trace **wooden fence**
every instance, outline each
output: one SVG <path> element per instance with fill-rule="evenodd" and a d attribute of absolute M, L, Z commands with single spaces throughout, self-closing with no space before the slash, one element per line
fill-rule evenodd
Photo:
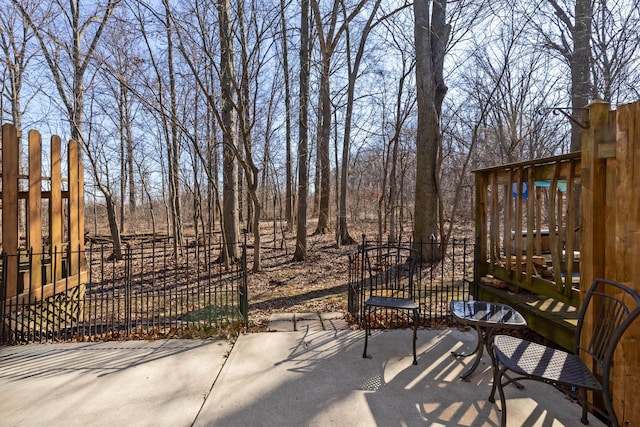
<path fill-rule="evenodd" d="M 80 154 L 81 149 L 77 141 L 70 141 L 67 148 L 67 177 L 62 177 L 62 145 L 59 136 L 52 136 L 50 143 L 50 176 L 43 176 L 43 152 L 40 132 L 33 130 L 28 133 L 28 173 L 23 175 L 19 169 L 19 144 L 16 128 L 10 124 L 4 124 L 2 128 L 1 198 L 2 206 L 1 246 L 5 261 L 2 272 L 1 297 L 13 307 L 40 301 L 55 294 L 56 290 L 67 289 L 83 284 L 86 280 L 86 265 L 81 257 L 65 256 L 65 253 L 84 253 L 84 172 Z M 20 235 L 20 223 L 26 224 L 24 237 Z"/>
<path fill-rule="evenodd" d="M 581 292 L 586 292 L 587 286 L 595 277 L 602 277 L 620 282 L 640 292 L 640 101 L 622 106 L 611 112 L 609 103 L 598 102 L 588 106 L 589 128 L 583 133 L 582 148 L 582 190 L 581 205 L 582 215 L 581 276 Z M 612 392 L 615 408 L 622 425 L 631 425 L 640 420 L 640 394 L 635 390 L 640 381 L 640 324 L 635 323 L 624 336 L 615 357 L 612 378 Z"/>

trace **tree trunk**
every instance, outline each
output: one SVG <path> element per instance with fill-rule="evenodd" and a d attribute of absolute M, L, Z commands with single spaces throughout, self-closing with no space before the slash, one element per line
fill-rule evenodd
<path fill-rule="evenodd" d="M 288 53 L 288 46 L 287 29 L 285 11 L 285 0 L 280 0 L 280 12 L 282 36 L 282 46 L 283 50 L 282 54 L 285 91 L 285 121 L 286 159 L 286 178 L 285 209 L 285 215 L 289 230 L 293 228 L 293 208 L 294 204 L 293 189 L 293 175 L 292 152 L 291 123 L 291 94 L 289 74 Z"/>
<path fill-rule="evenodd" d="M 169 195 L 172 230 L 173 232 L 174 257 L 178 256 L 184 244 L 183 237 L 182 210 L 180 183 L 180 152 L 176 86 L 175 69 L 173 53 L 173 29 L 170 6 L 167 0 L 163 0 L 165 11 L 165 26 L 167 46 L 167 66 L 169 82 L 169 117 L 170 121 L 168 125 L 167 156 L 168 167 Z"/>
<path fill-rule="evenodd" d="M 299 97 L 299 117 L 298 121 L 299 127 L 298 158 L 298 194 L 297 225 L 296 246 L 293 258 L 294 261 L 302 261 L 306 260 L 307 254 L 307 207 L 308 185 L 309 178 L 308 171 L 309 166 L 308 161 L 308 112 L 309 90 L 310 59 L 309 20 L 309 0 L 301 0 L 300 69 L 299 86 L 300 84 Z"/>
<path fill-rule="evenodd" d="M 442 37 L 442 28 L 437 27 L 444 25 L 445 5 L 443 1 L 435 0 L 433 4 L 433 22 L 429 17 L 431 0 L 416 0 L 414 4 L 415 25 L 414 32 L 416 51 L 416 70 L 418 121 L 416 148 L 416 172 L 414 245 L 421 251 L 421 257 L 428 262 L 437 258 L 433 245 L 427 244 L 435 237 L 438 230 L 438 214 L 437 161 L 441 138 L 439 115 L 446 88 L 442 80 L 442 69 L 444 50 L 439 48 L 447 43 Z"/>
<path fill-rule="evenodd" d="M 571 68 L 571 76 L 572 86 L 571 91 L 572 111 L 573 115 L 578 121 L 582 121 L 584 107 L 588 104 L 591 90 L 590 68 L 591 66 L 591 45 L 590 47 L 591 33 L 592 9 L 591 0 L 575 0 L 575 21 L 572 32 L 574 47 L 570 62 Z M 578 124 L 571 122 L 571 152 L 581 151 L 581 134 L 582 130 Z"/>
<path fill-rule="evenodd" d="M 219 25 L 221 49 L 220 64 L 220 78 L 222 105 L 221 111 L 223 132 L 223 213 L 225 249 L 222 255 L 226 261 L 234 262 L 239 258 L 238 247 L 238 199 L 237 176 L 236 147 L 236 113 L 234 109 L 235 98 L 234 82 L 235 78 L 234 63 L 233 34 L 230 19 L 230 0 L 218 0 Z"/>
<path fill-rule="evenodd" d="M 339 244 L 344 245 L 352 245 L 358 242 L 349 234 L 347 218 L 347 204 L 348 182 L 350 159 L 351 137 L 351 130 L 355 93 L 355 84 L 359 72 L 361 60 L 364 53 L 366 41 L 370 31 L 373 26 L 373 20 L 382 0 L 376 0 L 361 36 L 353 66 L 351 65 L 350 54 L 350 35 L 347 27 L 346 33 L 349 74 L 348 89 L 348 97 L 346 109 L 344 132 L 342 154 L 339 202 L 339 218 L 338 222 Z"/>
<path fill-rule="evenodd" d="M 331 180 L 330 151 L 331 110 L 330 89 L 330 52 L 322 52 L 322 64 L 320 82 L 320 98 L 321 120 L 319 127 L 317 146 L 317 155 L 320 166 L 320 196 L 317 227 L 315 233 L 326 234 L 329 230 L 329 220 Z"/>
<path fill-rule="evenodd" d="M 106 189 L 101 187 L 102 192 L 105 197 L 105 204 L 106 202 L 108 220 L 113 243 L 113 254 L 116 260 L 121 260 L 123 257 L 122 247 L 121 243 L 120 234 L 118 230 L 117 218 L 116 213 L 116 205 L 110 192 Z"/>
<path fill-rule="evenodd" d="M 592 32 L 592 5 L 591 0 L 575 0 L 575 22 L 573 30 L 574 50 L 571 60 L 572 94 L 572 114 L 578 121 L 583 122 L 584 108 L 589 102 L 591 87 L 590 73 L 592 52 L 590 43 Z M 574 243 L 579 247 L 581 239 L 581 210 L 580 205 L 581 189 L 579 185 L 574 192 L 575 208 L 574 213 Z M 571 152 L 581 151 L 581 142 L 582 128 L 572 121 L 571 126 Z"/>

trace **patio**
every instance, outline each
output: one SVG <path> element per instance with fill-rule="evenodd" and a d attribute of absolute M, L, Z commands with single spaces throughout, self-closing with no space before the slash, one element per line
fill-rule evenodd
<path fill-rule="evenodd" d="M 181 340 L 141 341 L 0 347 L 0 413 L 5 425 L 86 425 L 249 426 L 329 426 L 397 426 L 498 426 L 500 412 L 487 399 L 492 381 L 491 368 L 486 354 L 477 371 L 465 382 L 458 378 L 470 360 L 453 358 L 449 352 L 471 350 L 475 343 L 475 332 L 455 329 L 422 329 L 418 331 L 418 366 L 412 365 L 410 330 L 374 331 L 369 344 L 370 359 L 362 359 L 364 336 L 361 330 L 316 330 L 303 328 L 297 332 L 270 332 L 241 335 L 232 347 L 225 341 L 191 341 Z M 521 426 L 580 426 L 578 406 L 550 387 L 531 382 L 522 391 L 510 386 L 507 391 L 510 424 Z M 590 426 L 603 426 L 593 415 Z"/>
<path fill-rule="evenodd" d="M 449 329 L 435 330 L 431 329 L 418 332 L 418 366 L 412 365 L 410 330 L 374 331 L 369 344 L 370 359 L 362 359 L 363 331 L 327 331 L 244 335 L 238 341 L 213 390 L 194 425 L 271 425 L 418 426 L 499 426 L 499 413 L 495 405 L 486 401 L 493 381 L 489 358 L 485 356 L 479 368 L 469 381 L 461 381 L 459 377 L 469 360 L 453 358 L 449 352 L 474 349 L 475 333 Z M 578 406 L 550 387 L 534 383 L 525 383 L 525 390 L 509 389 L 507 393 L 511 426 L 580 426 Z M 604 425 L 590 416 L 592 426 Z"/>

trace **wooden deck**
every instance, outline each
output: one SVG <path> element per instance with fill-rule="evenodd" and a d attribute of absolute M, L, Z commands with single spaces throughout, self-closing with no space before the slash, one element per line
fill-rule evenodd
<path fill-rule="evenodd" d="M 519 310 L 527 320 L 529 327 L 560 346 L 572 350 L 576 316 L 584 294 L 595 278 L 604 278 L 622 283 L 637 291 L 640 287 L 640 191 L 640 105 L 640 101 L 613 109 L 605 102 L 594 102 L 585 108 L 583 116 L 578 119 L 583 125 L 581 152 L 543 159 L 493 167 L 476 171 L 476 266 L 474 278 L 477 299 L 492 300 L 508 304 Z M 640 321 L 628 328 L 620 343 L 624 351 L 617 351 L 614 357 L 610 388 L 620 425 L 629 424 L 640 418 L 640 397 L 636 388 L 640 375 L 637 362 L 640 358 Z M 591 312 L 585 316 L 585 330 L 589 331 L 597 320 Z M 547 230 L 548 242 L 544 243 L 538 230 Z M 505 289 L 495 289 L 482 281 L 499 285 L 506 284 Z M 550 270 L 542 273 L 538 266 Z"/>

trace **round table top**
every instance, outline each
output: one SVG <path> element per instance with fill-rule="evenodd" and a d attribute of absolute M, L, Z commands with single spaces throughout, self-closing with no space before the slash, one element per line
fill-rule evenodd
<path fill-rule="evenodd" d="M 480 301 L 451 301 L 450 306 L 453 317 L 460 322 L 465 324 L 474 325 L 487 326 L 499 328 L 522 328 L 527 326 L 527 323 L 523 316 L 516 310 L 508 305 L 500 303 Z"/>

